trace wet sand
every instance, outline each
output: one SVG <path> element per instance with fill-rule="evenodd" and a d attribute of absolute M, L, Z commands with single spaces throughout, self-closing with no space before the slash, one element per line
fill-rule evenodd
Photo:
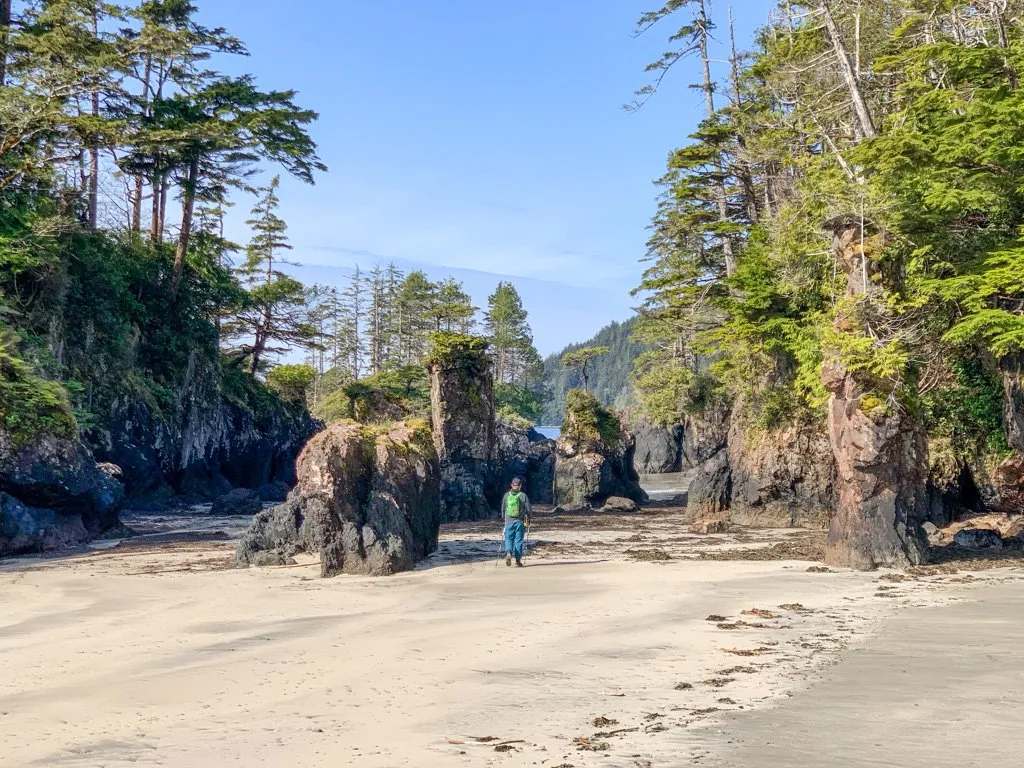
<path fill-rule="evenodd" d="M 963 602 L 938 608 L 911 608 L 886 622 L 877 636 L 851 652 L 816 685 L 776 708 L 728 720 L 706 744 L 704 765 L 725 768 L 820 768 L 883 767 L 1016 768 L 1024 763 L 1024 657 L 1021 634 L 1024 611 L 1024 585 L 1017 583 L 977 589 Z"/>

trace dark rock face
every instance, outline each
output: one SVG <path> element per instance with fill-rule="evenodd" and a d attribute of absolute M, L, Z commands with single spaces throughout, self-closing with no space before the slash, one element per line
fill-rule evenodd
<path fill-rule="evenodd" d="M 600 507 L 609 497 L 619 496 L 631 499 L 639 504 L 649 499 L 639 484 L 639 477 L 634 467 L 633 460 L 635 445 L 631 434 L 625 433 L 615 446 L 581 444 L 564 432 L 556 443 L 556 456 L 554 490 L 555 503 L 569 508 L 583 506 Z"/>
<path fill-rule="evenodd" d="M 337 423 L 311 439 L 297 460 L 298 484 L 284 504 L 259 513 L 236 551 L 238 566 L 286 564 L 299 552 L 320 554 L 322 575 L 326 577 L 342 574 L 387 575 L 409 569 L 436 549 L 441 518 L 440 469 L 429 431 L 423 424 L 399 424 L 383 432 L 351 423 Z"/>
<path fill-rule="evenodd" d="M 161 416 L 145 403 L 134 399 L 120 399 L 114 405 L 104 427 L 94 431 L 87 437 L 97 457 L 120 466 L 127 493 L 134 498 L 162 498 L 178 493 L 214 499 L 236 487 L 255 488 L 278 481 L 291 485 L 295 482 L 294 461 L 302 447 L 323 426 L 304 411 L 269 400 L 255 413 L 229 399 L 222 390 L 220 377 L 193 359 L 169 413 Z"/>
<path fill-rule="evenodd" d="M 15 446 L 7 433 L 0 429 L 0 492 L 4 493 L 0 511 L 0 555 L 51 551 L 84 543 L 119 525 L 118 515 L 124 499 L 124 490 L 117 478 L 118 468 L 109 464 L 97 464 L 86 447 L 76 440 L 43 434 L 28 444 Z"/>
<path fill-rule="evenodd" d="M 264 502 L 282 502 L 286 500 L 291 487 L 288 483 L 279 480 L 268 484 L 263 485 L 255 490 L 260 500 Z"/>
<path fill-rule="evenodd" d="M 641 422 L 633 430 L 636 442 L 635 457 L 635 468 L 639 474 L 657 474 L 679 472 L 682 468 L 682 455 L 683 427 L 679 425 L 667 427 Z"/>
<path fill-rule="evenodd" d="M 727 450 L 723 448 L 700 466 L 688 489 L 687 500 L 687 517 L 691 519 L 702 518 L 716 518 L 721 516 L 728 510 L 732 494 L 732 474 Z"/>
<path fill-rule="evenodd" d="M 927 493 L 927 441 L 921 424 L 907 414 L 883 414 L 873 418 L 861 409 L 861 391 L 855 379 L 837 366 L 826 369 L 826 385 L 831 394 L 829 405 L 829 425 L 832 447 L 836 462 L 836 509 L 831 522 L 826 549 L 826 564 L 871 569 L 881 566 L 903 567 L 922 563 L 926 559 L 928 544 L 921 527 L 930 514 Z"/>
<path fill-rule="evenodd" d="M 737 524 L 761 527 L 796 527 L 823 529 L 827 527 L 834 504 L 835 464 L 827 433 L 817 425 L 810 423 L 789 424 L 771 432 L 753 430 L 741 414 L 741 409 L 734 409 L 727 448 L 731 479 L 730 521 Z"/>
<path fill-rule="evenodd" d="M 497 505 L 500 491 L 494 468 L 496 441 L 496 426 L 491 366 L 485 352 L 466 349 L 432 361 L 427 368 L 430 381 L 431 403 L 431 421 L 434 444 L 440 461 L 442 476 L 441 487 L 444 521 L 479 520 L 491 516 L 492 504 Z"/>
<path fill-rule="evenodd" d="M 237 488 L 215 499 L 211 507 L 210 514 L 220 516 L 239 516 L 254 515 L 262 510 L 263 503 L 258 491 L 250 489 Z"/>
<path fill-rule="evenodd" d="M 62 514 L 50 509 L 29 508 L 9 494 L 0 492 L 0 557 L 56 551 L 85 544 L 93 537 L 84 525 L 80 514 Z"/>
<path fill-rule="evenodd" d="M 686 467 L 698 467 L 711 458 L 727 444 L 730 422 L 730 410 L 720 406 L 713 406 L 701 413 L 688 415 L 683 426 L 681 453 L 682 465 Z"/>
<path fill-rule="evenodd" d="M 496 426 L 497 445 L 496 450 L 496 460 L 500 470 L 500 484 L 502 488 L 508 487 L 513 477 L 519 477 L 523 482 L 523 489 L 534 504 L 552 504 L 554 500 L 555 442 L 545 438 L 535 430 L 522 428 L 499 420 Z"/>
<path fill-rule="evenodd" d="M 969 549 L 1002 549 L 1003 545 L 1003 540 L 998 531 L 984 528 L 977 529 L 964 529 L 959 531 L 954 535 L 953 540 L 954 544 Z"/>

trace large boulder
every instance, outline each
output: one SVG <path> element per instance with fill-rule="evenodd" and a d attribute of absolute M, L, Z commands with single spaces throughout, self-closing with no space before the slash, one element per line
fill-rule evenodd
<path fill-rule="evenodd" d="M 236 550 L 238 566 L 285 564 L 298 553 L 319 554 L 323 577 L 342 574 L 386 575 L 409 569 L 436 549 L 441 516 L 440 467 L 428 426 L 420 421 L 375 428 L 352 423 L 335 423 L 309 441 L 297 460 L 297 484 L 285 504 L 260 512 Z"/>
<path fill-rule="evenodd" d="M 626 497 L 638 503 L 646 502 L 648 497 L 639 484 L 639 477 L 634 467 L 635 442 L 632 434 L 624 429 L 615 414 L 602 406 L 592 394 L 575 389 L 567 395 L 566 421 L 555 447 L 556 458 L 554 491 L 555 503 L 565 507 L 576 507 L 584 505 L 599 507 L 611 496 Z"/>
<path fill-rule="evenodd" d="M 732 475 L 727 452 L 724 448 L 700 465 L 690 485 L 687 495 L 687 519 L 709 518 L 716 519 L 726 515 L 732 495 Z"/>
<path fill-rule="evenodd" d="M 221 516 L 241 516 L 254 515 L 262 510 L 263 504 L 259 491 L 251 489 L 237 488 L 215 499 L 210 510 L 210 515 Z"/>
<path fill-rule="evenodd" d="M 97 464 L 86 447 L 75 438 L 43 433 L 28 441 L 15 442 L 9 433 L 0 428 L 0 556 L 54 551 L 67 547 L 80 545 L 120 526 L 118 515 L 124 500 L 123 487 L 117 478 L 120 468 L 110 464 Z"/>
<path fill-rule="evenodd" d="M 94 535 L 116 525 L 124 497 L 124 488 L 117 478 L 118 468 L 110 464 L 98 464 L 85 446 L 74 437 L 64 437 L 44 433 L 27 442 L 16 444 L 7 432 L 0 428 L 0 489 L 30 507 L 51 509 L 62 514 L 80 517 L 83 525 Z"/>
<path fill-rule="evenodd" d="M 491 508 L 500 495 L 494 464 L 496 441 L 496 426 L 492 372 L 485 339 L 460 334 L 437 334 L 425 363 L 430 383 L 432 436 L 442 471 L 441 491 L 443 516 L 446 521 L 477 520 L 492 516 Z"/>
<path fill-rule="evenodd" d="M 635 439 L 635 468 L 639 474 L 657 474 L 679 472 L 682 468 L 682 451 L 683 429 L 682 425 L 663 426 L 641 421 L 632 428 Z"/>
<path fill-rule="evenodd" d="M 522 478 L 524 490 L 534 504 L 553 504 L 553 495 L 555 463 L 555 441 L 546 438 L 534 429 L 499 419 L 496 428 L 497 443 L 496 450 L 496 462 L 500 468 L 501 486 L 506 488 L 514 477 Z"/>
<path fill-rule="evenodd" d="M 87 543 L 93 536 L 84 524 L 80 514 L 63 514 L 50 509 L 30 508 L 9 494 L 0 492 L 0 557 L 57 551 Z"/>

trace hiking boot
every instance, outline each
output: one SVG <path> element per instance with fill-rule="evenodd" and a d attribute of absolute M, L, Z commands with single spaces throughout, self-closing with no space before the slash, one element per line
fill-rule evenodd
<path fill-rule="evenodd" d="M 524 567 L 524 565 L 521 559 L 516 559 L 516 567 Z"/>
<path fill-rule="evenodd" d="M 512 563 L 512 558 L 511 553 L 507 554 L 505 559 L 505 563 L 507 567 L 511 567 Z"/>

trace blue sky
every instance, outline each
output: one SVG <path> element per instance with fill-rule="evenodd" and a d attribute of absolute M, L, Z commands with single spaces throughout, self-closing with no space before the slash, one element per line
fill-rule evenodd
<path fill-rule="evenodd" d="M 662 173 L 668 150 L 682 143 L 701 116 L 702 96 L 685 85 L 698 77 L 696 62 L 686 62 L 643 110 L 628 114 L 621 107 L 646 80 L 642 67 L 665 49 L 669 26 L 632 39 L 633 21 L 653 4 L 631 0 L 522 0 L 516 3 L 404 0 L 383 3 L 349 0 L 296 0 L 289 4 L 260 0 L 197 0 L 205 24 L 224 26 L 247 43 L 252 57 L 235 65 L 256 75 L 262 88 L 295 88 L 300 104 L 321 113 L 312 131 L 329 171 L 313 187 L 282 179 L 282 208 L 305 282 L 342 283 L 354 266 L 393 261 L 403 270 L 422 268 L 434 279 L 455 275 L 482 307 L 500 279 L 513 279 L 523 296 L 538 347 L 544 355 L 586 338 L 609 321 L 629 318 L 655 192 L 652 180 Z M 766 17 L 768 5 L 747 0 L 734 8 L 741 48 Z M 229 233 L 243 242 L 246 201 L 241 201 Z M 712 7 L 726 41 L 726 5 Z"/>

